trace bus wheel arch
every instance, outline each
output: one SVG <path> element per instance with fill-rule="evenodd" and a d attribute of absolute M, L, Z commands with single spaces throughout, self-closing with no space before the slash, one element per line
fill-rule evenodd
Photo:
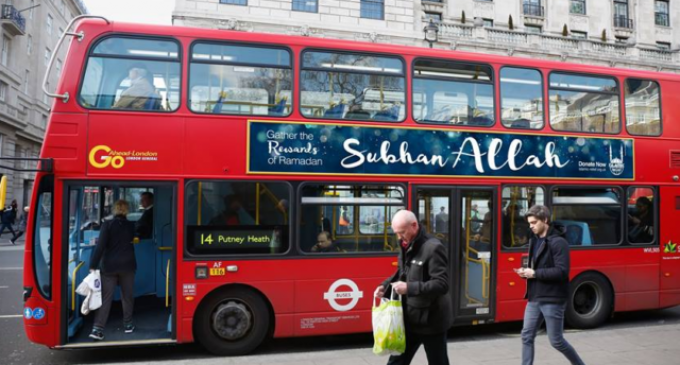
<path fill-rule="evenodd" d="M 612 283 L 607 276 L 597 271 L 590 270 L 579 274 L 569 283 L 569 292 L 565 316 L 567 323 L 572 327 L 582 329 L 587 329 L 601 326 L 605 321 L 611 317 L 614 309 L 614 292 Z"/>
<path fill-rule="evenodd" d="M 193 320 L 193 331 L 194 339 L 210 352 L 220 356 L 248 354 L 258 347 L 273 334 L 275 323 L 273 308 L 262 292 L 250 286 L 238 284 L 229 284 L 216 289 L 202 299 L 197 308 Z"/>

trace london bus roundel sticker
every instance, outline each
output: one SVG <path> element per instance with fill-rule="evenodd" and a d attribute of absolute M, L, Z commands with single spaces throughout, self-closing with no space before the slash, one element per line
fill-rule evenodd
<path fill-rule="evenodd" d="M 327 300 L 332 308 L 341 312 L 352 310 L 363 296 L 363 292 L 360 291 L 356 283 L 349 279 L 339 279 L 332 284 L 327 292 L 324 293 L 324 300 Z M 351 299 L 349 303 L 345 304 L 340 304 L 336 301 L 339 299 Z M 339 291 L 337 290 L 342 287 L 348 287 L 351 291 Z"/>

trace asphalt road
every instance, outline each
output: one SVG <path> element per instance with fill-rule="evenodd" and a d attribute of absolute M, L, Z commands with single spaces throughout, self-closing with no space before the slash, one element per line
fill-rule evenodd
<path fill-rule="evenodd" d="M 196 360 L 213 358 L 198 345 L 192 344 L 174 346 L 85 350 L 52 350 L 29 342 L 26 338 L 21 317 L 22 305 L 22 273 L 21 268 L 23 259 L 22 242 L 13 248 L 4 240 L 0 240 L 0 363 L 7 365 L 30 364 L 34 365 L 87 364 L 146 363 L 152 361 L 175 360 Z M 316 352 L 321 351 L 366 348 L 373 346 L 371 334 L 358 335 L 329 336 L 314 338 L 282 339 L 272 340 L 257 351 L 254 355 Z M 669 323 L 680 323 L 680 306 L 664 310 L 618 314 L 604 326 L 610 329 L 639 327 Z M 521 323 L 510 323 L 484 326 L 455 328 L 449 333 L 449 342 L 502 338 L 510 336 L 517 337 L 521 328 Z"/>

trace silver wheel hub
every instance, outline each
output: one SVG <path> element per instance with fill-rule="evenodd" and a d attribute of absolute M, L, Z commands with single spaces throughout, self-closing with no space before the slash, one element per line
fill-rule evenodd
<path fill-rule="evenodd" d="M 236 301 L 227 301 L 219 305 L 214 311 L 211 319 L 213 329 L 218 336 L 226 340 L 231 341 L 238 340 L 246 336 L 252 327 L 253 323 L 252 318 L 252 314 L 244 304 Z"/>

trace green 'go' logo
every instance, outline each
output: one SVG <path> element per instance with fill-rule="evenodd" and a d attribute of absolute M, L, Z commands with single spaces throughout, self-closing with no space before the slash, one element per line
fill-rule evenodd
<path fill-rule="evenodd" d="M 678 253 L 677 246 L 677 244 L 670 241 L 667 243 L 666 244 L 664 249 L 664 253 Z"/>

